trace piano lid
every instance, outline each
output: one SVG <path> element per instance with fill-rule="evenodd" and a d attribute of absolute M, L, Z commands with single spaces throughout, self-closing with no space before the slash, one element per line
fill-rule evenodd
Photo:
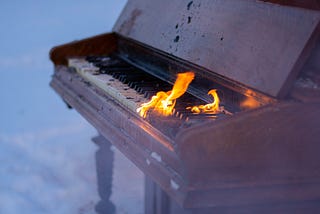
<path fill-rule="evenodd" d="M 316 11 L 279 5 L 258 1 L 239 0 L 235 1 L 213 0 L 190 0 L 186 1 L 176 0 L 129 0 L 121 15 L 114 26 L 113 30 L 121 35 L 141 42 L 206 68 L 225 77 L 272 96 L 280 98 L 286 95 L 293 81 L 308 57 L 314 45 L 318 41 L 320 28 L 320 12 Z"/>

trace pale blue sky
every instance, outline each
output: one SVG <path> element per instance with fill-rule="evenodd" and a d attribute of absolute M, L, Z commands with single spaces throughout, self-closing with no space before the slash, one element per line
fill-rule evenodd
<path fill-rule="evenodd" d="M 43 213 L 94 213 L 94 206 L 100 200 L 97 191 L 95 161 L 95 153 L 98 147 L 89 140 L 98 133 L 74 110 L 69 110 L 54 91 L 48 86 L 53 72 L 53 66 L 48 57 L 50 49 L 54 46 L 102 33 L 111 31 L 112 27 L 125 3 L 125 0 L 63 0 L 51 1 L 29 0 L 1 0 L 0 9 L 0 173 L 0 213 L 13 214 L 24 213 L 28 214 Z M 114 176 L 119 178 L 114 180 L 113 190 L 115 189 L 112 199 L 120 213 L 140 213 L 143 208 L 143 201 L 142 191 L 143 179 L 142 174 L 137 174 L 137 183 L 133 183 L 130 196 L 130 190 L 125 183 L 119 183 L 129 170 L 138 171 L 129 162 L 125 162 L 122 156 L 116 152 L 114 167 Z"/>
<path fill-rule="evenodd" d="M 2 0 L 0 10 L 0 97 L 1 102 L 0 109 L 0 132 L 8 133 L 25 131 L 51 124 L 65 122 L 70 116 L 73 120 L 72 114 L 68 114 L 64 117 L 52 117 L 52 115 L 61 115 L 66 110 L 53 92 L 48 86 L 53 68 L 48 56 L 50 50 L 53 46 L 102 33 L 111 31 L 112 27 L 124 5 L 125 0 L 98 0 L 90 1 L 78 0 L 50 1 L 30 0 L 26 1 L 8 0 Z"/>

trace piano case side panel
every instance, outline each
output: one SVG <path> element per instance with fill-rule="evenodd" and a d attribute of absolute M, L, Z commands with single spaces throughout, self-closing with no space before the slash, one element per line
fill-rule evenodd
<path fill-rule="evenodd" d="M 267 202 L 314 200 L 320 198 L 320 103 L 311 103 L 305 104 L 293 103 L 279 103 L 256 110 L 235 115 L 227 120 L 202 124 L 189 130 L 185 130 L 178 134 L 176 141 L 178 146 L 178 154 L 186 169 L 187 173 L 184 177 L 192 193 L 189 200 L 197 200 L 196 194 L 203 197 L 198 203 L 208 203 L 212 202 L 224 204 L 241 204 L 257 202 Z"/>

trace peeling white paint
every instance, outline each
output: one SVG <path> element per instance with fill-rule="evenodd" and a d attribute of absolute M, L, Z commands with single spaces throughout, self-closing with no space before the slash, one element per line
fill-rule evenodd
<path fill-rule="evenodd" d="M 163 161 L 162 160 L 161 156 L 155 152 L 152 152 L 151 155 L 151 157 L 158 161 L 159 162 Z"/>
<path fill-rule="evenodd" d="M 147 166 L 148 165 L 152 164 L 151 163 L 149 159 L 146 159 Z"/>
<path fill-rule="evenodd" d="M 174 181 L 175 180 L 170 179 L 170 185 L 172 189 L 177 190 L 178 190 L 180 186 Z"/>

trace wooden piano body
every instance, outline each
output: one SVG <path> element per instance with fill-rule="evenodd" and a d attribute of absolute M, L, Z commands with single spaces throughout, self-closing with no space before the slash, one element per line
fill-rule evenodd
<path fill-rule="evenodd" d="M 112 143 L 182 207 L 209 213 L 213 210 L 253 212 L 262 210 L 268 213 L 276 210 L 286 212 L 320 211 L 320 87 L 320 15 L 318 11 L 263 2 L 242 0 L 234 1 L 211 0 L 195 1 L 156 1 L 132 0 L 127 3 L 112 32 L 58 46 L 51 51 L 50 56 L 56 66 L 51 85 L 62 98 L 85 118 L 107 139 Z M 178 72 L 193 70 L 198 78 L 189 90 L 191 94 L 201 97 L 209 84 L 225 90 L 225 101 L 241 109 L 232 115 L 215 120 L 201 119 L 194 123 L 165 118 L 143 118 L 112 97 L 108 96 L 102 88 L 89 81 L 67 66 L 69 58 L 96 55 L 115 55 L 140 69 L 170 83 Z M 246 107 L 240 108 L 247 98 L 258 104 L 255 108 Z M 170 127 L 162 130 L 162 126 Z"/>

